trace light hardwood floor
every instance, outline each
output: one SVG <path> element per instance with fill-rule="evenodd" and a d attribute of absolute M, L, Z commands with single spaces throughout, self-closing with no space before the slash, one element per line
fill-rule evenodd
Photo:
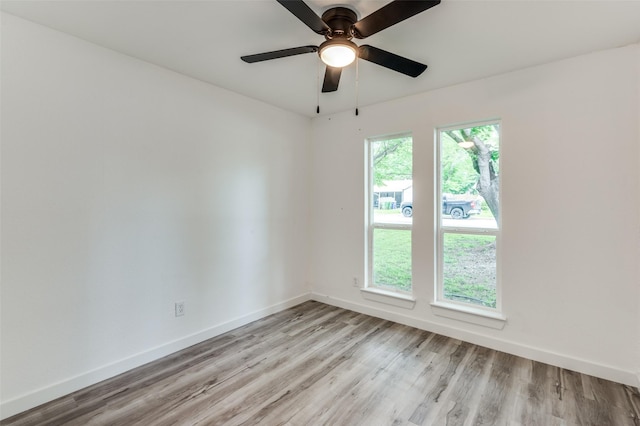
<path fill-rule="evenodd" d="M 640 395 L 638 389 L 532 361 L 421 330 L 316 302 L 311 301 L 265 318 L 157 361 L 3 421 L 1 425 L 317 425 L 598 425 L 623 425 L 640 426 Z"/>

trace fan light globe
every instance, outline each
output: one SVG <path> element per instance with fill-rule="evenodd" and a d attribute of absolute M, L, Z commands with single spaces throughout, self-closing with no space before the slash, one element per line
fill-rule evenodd
<path fill-rule="evenodd" d="M 327 65 L 332 67 L 341 68 L 349 65 L 355 60 L 357 55 L 356 46 L 354 43 L 348 40 L 330 40 L 320 45 L 319 53 L 321 60 Z"/>

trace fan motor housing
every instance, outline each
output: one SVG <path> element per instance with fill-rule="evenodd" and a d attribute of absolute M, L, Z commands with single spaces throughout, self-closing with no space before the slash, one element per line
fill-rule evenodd
<path fill-rule="evenodd" d="M 352 31 L 352 27 L 357 21 L 357 14 L 351 9 L 344 7 L 335 7 L 329 9 L 323 13 L 321 18 L 331 29 L 331 34 L 327 34 L 328 38 L 338 36 L 351 38 L 353 36 Z"/>

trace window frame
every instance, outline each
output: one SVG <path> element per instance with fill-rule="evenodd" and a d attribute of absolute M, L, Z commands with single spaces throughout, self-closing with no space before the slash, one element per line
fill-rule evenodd
<path fill-rule="evenodd" d="M 373 292 L 401 299 L 405 299 L 411 302 L 411 306 L 415 299 L 413 299 L 414 290 L 413 267 L 413 217 L 410 224 L 402 223 L 376 223 L 374 220 L 374 205 L 373 201 L 374 187 L 374 169 L 372 151 L 372 144 L 376 142 L 393 139 L 404 138 L 410 138 L 413 147 L 414 138 L 412 132 L 404 132 L 402 133 L 392 134 L 380 137 L 374 137 L 365 139 L 365 163 L 366 167 L 365 180 L 365 207 L 366 216 L 365 221 L 366 227 L 365 238 L 366 254 L 365 281 L 363 291 L 368 292 Z M 406 291 L 389 287 L 376 286 L 374 283 L 373 258 L 374 254 L 373 250 L 374 242 L 373 234 L 375 229 L 385 229 L 406 231 L 411 233 L 411 256 L 412 260 L 411 275 L 411 291 Z M 413 178 L 413 169 L 414 157 L 412 152 L 412 180 Z"/>
<path fill-rule="evenodd" d="M 502 155 L 503 141 L 503 125 L 501 119 L 488 120 L 469 122 L 452 125 L 437 127 L 434 136 L 435 142 L 434 146 L 435 150 L 434 160 L 435 174 L 434 202 L 435 208 L 435 250 L 434 263 L 435 277 L 433 306 L 486 317 L 502 321 L 506 319 L 502 314 L 503 306 L 501 267 L 502 205 L 501 189 L 502 185 L 502 165 L 498 174 L 499 196 L 499 217 L 496 223 L 496 228 L 484 228 L 464 226 L 443 226 L 442 195 L 441 181 L 442 167 L 441 161 L 442 145 L 441 134 L 446 131 L 497 124 L 498 128 L 499 150 Z M 444 240 L 445 234 L 468 235 L 481 235 L 494 236 L 496 244 L 496 308 L 485 306 L 457 300 L 447 299 L 444 294 Z"/>

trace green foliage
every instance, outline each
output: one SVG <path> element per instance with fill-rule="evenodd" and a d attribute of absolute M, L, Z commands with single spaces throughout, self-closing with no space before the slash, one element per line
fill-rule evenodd
<path fill-rule="evenodd" d="M 412 140 L 409 136 L 403 138 L 399 138 L 372 142 L 371 146 L 374 169 L 374 185 L 382 185 L 384 181 L 412 179 Z"/>
<path fill-rule="evenodd" d="M 463 129 L 458 131 L 459 132 L 465 133 L 474 137 L 477 137 L 486 143 L 492 144 L 495 143 L 497 144 L 497 129 L 495 125 L 487 125 L 485 126 L 480 126 L 467 129 Z"/>
<path fill-rule="evenodd" d="M 456 194 L 475 193 L 474 188 L 479 176 L 477 162 L 477 155 L 474 149 L 464 149 L 459 146 L 457 142 L 472 141 L 475 137 L 482 141 L 491 151 L 491 159 L 493 168 L 496 174 L 499 172 L 499 137 L 497 125 L 487 125 L 463 129 L 451 130 L 442 133 L 441 161 L 442 169 L 442 192 Z M 412 139 L 408 137 L 397 138 L 372 142 L 371 146 L 374 169 L 374 185 L 382 185 L 384 181 L 412 179 Z"/>
<path fill-rule="evenodd" d="M 499 172 L 499 136 L 496 124 L 476 127 L 446 131 L 441 133 L 441 174 L 442 192 L 454 194 L 476 193 L 475 186 L 479 176 L 477 151 L 473 148 L 463 149 L 458 143 L 466 141 L 472 141 L 476 138 L 483 142 L 491 151 L 491 159 L 493 168 L 496 174 Z"/>
<path fill-rule="evenodd" d="M 448 139 L 458 143 L 464 141 L 473 141 L 477 139 L 483 142 L 486 147 L 490 150 L 492 165 L 497 175 L 499 168 L 499 133 L 497 124 L 488 125 L 447 131 L 443 133 Z M 477 162 L 477 151 L 474 149 L 464 149 L 471 158 L 475 170 L 478 171 Z"/>
<path fill-rule="evenodd" d="M 459 147 L 457 143 L 447 136 L 442 138 L 441 155 L 441 171 L 442 193 L 463 194 L 472 192 L 478 178 L 478 174 L 475 169 L 468 153 L 463 149 Z"/>

